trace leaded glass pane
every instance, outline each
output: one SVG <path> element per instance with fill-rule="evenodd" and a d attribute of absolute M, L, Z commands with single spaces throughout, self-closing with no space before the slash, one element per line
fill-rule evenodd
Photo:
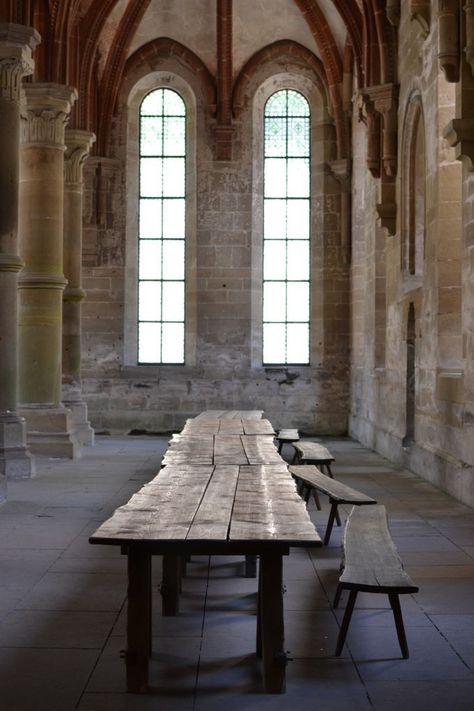
<path fill-rule="evenodd" d="M 161 281 L 141 281 L 139 285 L 139 321 L 155 321 L 160 319 L 161 313 Z"/>
<path fill-rule="evenodd" d="M 170 280 L 184 280 L 185 264 L 184 240 L 163 240 L 163 279 Z"/>
<path fill-rule="evenodd" d="M 162 234 L 164 238 L 185 239 L 185 199 L 165 199 L 162 201 L 163 205 L 163 230 Z"/>
<path fill-rule="evenodd" d="M 162 193 L 162 158 L 142 158 L 140 162 L 140 193 L 141 197 L 159 197 Z"/>
<path fill-rule="evenodd" d="M 287 126 L 286 118 L 280 118 L 272 117 L 265 120 L 265 154 L 268 156 L 286 156 L 287 136 L 286 128 Z"/>
<path fill-rule="evenodd" d="M 287 243 L 287 280 L 309 280 L 310 272 L 310 264 L 309 241 L 295 240 Z"/>
<path fill-rule="evenodd" d="M 265 240 L 264 247 L 264 280 L 280 280 L 286 278 L 286 241 L 282 240 Z"/>
<path fill-rule="evenodd" d="M 307 118 L 293 118 L 288 120 L 288 156 L 309 156 L 309 124 Z"/>
<path fill-rule="evenodd" d="M 160 346 L 161 340 L 161 325 L 158 323 L 140 323 L 138 329 L 138 359 L 140 363 L 155 363 L 161 360 Z"/>
<path fill-rule="evenodd" d="M 285 116 L 287 112 L 286 107 L 286 90 L 285 90 L 274 93 L 268 100 L 265 106 L 265 116 Z"/>
<path fill-rule="evenodd" d="M 166 197 L 184 197 L 185 193 L 185 163 L 184 158 L 163 158 L 163 195 Z"/>
<path fill-rule="evenodd" d="M 171 282 L 165 281 L 162 283 L 163 295 L 163 321 L 184 321 L 184 282 Z"/>
<path fill-rule="evenodd" d="M 263 344 L 264 342 L 263 359 L 264 363 L 271 364 L 281 364 L 286 362 L 286 348 L 285 325 L 284 323 L 266 323 L 263 327 Z"/>
<path fill-rule="evenodd" d="M 287 91 L 288 111 L 287 110 L 288 116 L 301 116 L 309 118 L 310 114 L 309 104 L 303 95 L 295 91 L 289 90 Z"/>
<path fill-rule="evenodd" d="M 265 200 L 264 207 L 264 235 L 265 239 L 280 238 L 285 238 L 286 234 L 286 212 L 287 200 Z"/>
<path fill-rule="evenodd" d="M 287 161 L 283 159 L 268 158 L 265 162 L 265 173 L 264 177 L 265 183 L 265 197 L 282 197 L 286 196 L 287 188 L 286 182 L 287 170 Z"/>
<path fill-rule="evenodd" d="M 309 180 L 309 160 L 305 158 L 296 159 L 288 159 L 288 188 L 287 197 L 302 197 L 309 198 L 309 191 L 310 187 Z"/>
<path fill-rule="evenodd" d="M 185 266 L 185 211 L 186 167 L 185 163 L 186 131 L 185 104 L 177 93 L 168 89 L 159 89 L 146 96 L 140 108 L 140 195 L 139 226 L 138 343 L 138 360 L 142 363 L 180 363 L 184 362 Z"/>
<path fill-rule="evenodd" d="M 163 323 L 162 328 L 163 347 L 162 348 L 162 362 L 167 363 L 182 363 L 184 360 L 184 323 Z"/>
<path fill-rule="evenodd" d="M 304 323 L 298 324 L 289 323 L 287 326 L 287 354 L 288 362 L 298 364 L 309 364 L 309 332 L 308 325 Z"/>
<path fill-rule="evenodd" d="M 139 271 L 141 279 L 150 279 L 152 280 L 161 279 L 162 273 L 162 264 L 161 260 L 162 244 L 161 240 L 141 240 L 139 248 Z"/>
<path fill-rule="evenodd" d="M 141 116 L 156 115 L 162 115 L 163 94 L 162 90 L 156 90 L 147 95 L 142 102 L 140 112 Z"/>
<path fill-rule="evenodd" d="M 163 141 L 163 155 L 184 156 L 185 152 L 185 117 L 166 117 L 163 121 L 163 130 L 164 134 Z"/>
<path fill-rule="evenodd" d="M 162 133 L 162 119 L 159 117 L 144 117 L 141 119 L 140 134 L 140 152 L 142 156 L 158 156 L 162 155 L 162 142 L 163 138 Z"/>
<path fill-rule="evenodd" d="M 287 207 L 287 239 L 309 239 L 310 222 L 309 205 L 309 200 L 288 200 Z"/>
<path fill-rule="evenodd" d="M 269 281 L 264 283 L 263 301 L 264 313 L 264 321 L 267 322 L 285 321 L 286 308 L 285 299 L 285 282 L 273 282 Z"/>
<path fill-rule="evenodd" d="M 309 362 L 310 271 L 310 115 L 309 104 L 300 93 L 290 90 L 281 90 L 270 97 L 265 107 L 264 177 L 263 324 L 263 362 L 269 364 L 286 363 L 305 364 Z"/>
<path fill-rule="evenodd" d="M 309 321 L 309 282 L 287 282 L 287 317 L 288 321 L 307 322 Z"/>
<path fill-rule="evenodd" d="M 161 236 L 161 210 L 162 204 L 161 200 L 153 199 L 140 199 L 139 216 L 139 235 L 141 239 L 158 238 Z"/>
<path fill-rule="evenodd" d="M 164 113 L 167 115 L 182 116 L 186 116 L 186 110 L 184 102 L 180 96 L 175 92 L 171 90 L 161 90 L 164 94 Z"/>

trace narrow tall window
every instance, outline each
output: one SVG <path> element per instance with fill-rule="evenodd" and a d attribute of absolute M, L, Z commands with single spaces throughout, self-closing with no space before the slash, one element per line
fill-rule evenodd
<path fill-rule="evenodd" d="M 299 92 L 284 89 L 275 93 L 266 102 L 264 116 L 264 166 L 263 319 L 263 364 L 309 364 L 310 302 L 310 111 L 308 102 Z"/>
<path fill-rule="evenodd" d="M 169 89 L 157 89 L 146 96 L 140 107 L 139 214 L 138 320 L 138 362 L 143 364 L 160 363 L 184 364 L 185 286 L 185 238 L 186 110 L 184 102 L 176 92 Z"/>

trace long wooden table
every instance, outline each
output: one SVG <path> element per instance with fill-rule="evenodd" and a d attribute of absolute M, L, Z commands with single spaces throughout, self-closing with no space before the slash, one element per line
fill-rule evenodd
<path fill-rule="evenodd" d="M 260 556 L 257 619 L 257 655 L 263 659 L 263 689 L 271 694 L 285 691 L 285 668 L 283 604 L 282 555 L 288 555 L 291 547 L 321 546 L 321 540 L 312 523 L 285 464 L 273 445 L 271 425 L 265 420 L 259 421 L 266 434 L 246 434 L 246 420 L 229 419 L 239 431 L 233 434 L 220 432 L 223 419 L 200 418 L 200 426 L 196 420 L 188 422 L 181 435 L 175 437 L 165 458 L 166 466 L 95 532 L 89 540 L 94 544 L 121 545 L 128 555 L 128 607 L 126 664 L 128 692 L 146 692 L 148 681 L 148 661 L 151 651 L 151 555 L 163 555 L 165 577 L 172 580 L 178 558 L 194 554 L 219 555 L 256 555 Z M 177 591 L 171 589 L 163 592 L 172 596 Z M 216 429 L 214 433 L 202 430 Z"/>

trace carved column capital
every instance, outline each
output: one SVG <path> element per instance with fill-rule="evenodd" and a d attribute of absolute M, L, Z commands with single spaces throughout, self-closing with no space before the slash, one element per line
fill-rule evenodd
<path fill-rule="evenodd" d="M 383 117 L 383 134 L 382 159 L 384 170 L 387 176 L 394 177 L 397 172 L 397 141 L 398 119 L 398 101 L 399 87 L 395 84 L 391 83 L 389 84 L 380 85 L 369 87 L 364 90 L 377 113 Z"/>
<path fill-rule="evenodd" d="M 34 63 L 32 56 L 32 51 L 40 41 L 40 36 L 35 29 L 9 23 L 11 24 L 0 24 L 0 99 L 4 99 L 19 102 L 21 97 L 21 81 L 23 77 L 33 73 Z"/>
<path fill-rule="evenodd" d="M 474 172 L 474 121 L 471 119 L 454 119 L 447 124 L 443 134 L 450 146 L 455 148 L 456 154 L 456 158 L 464 163 L 466 167 L 470 172 Z"/>
<path fill-rule="evenodd" d="M 65 154 L 65 180 L 66 184 L 83 184 L 83 167 L 85 162 L 89 155 L 90 150 L 96 138 L 95 134 L 90 132 L 77 129 L 66 129 L 65 134 L 66 151 Z"/>
<path fill-rule="evenodd" d="M 328 164 L 334 177 L 337 179 L 341 187 L 344 192 L 349 192 L 351 184 L 352 164 L 351 160 L 346 158 L 332 161 Z"/>
<path fill-rule="evenodd" d="M 49 147 L 59 147 L 64 149 L 65 137 L 65 130 L 73 103 L 77 98 L 77 90 L 73 88 L 51 83 L 39 83 L 25 86 L 26 104 L 22 125 L 22 144 L 43 144 Z"/>

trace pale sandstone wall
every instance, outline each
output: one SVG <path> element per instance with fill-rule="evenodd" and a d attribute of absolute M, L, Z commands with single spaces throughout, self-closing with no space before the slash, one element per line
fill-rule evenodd
<path fill-rule="evenodd" d="M 187 298 L 190 310 L 195 316 L 186 366 L 136 366 L 125 344 L 133 320 L 127 299 L 133 299 L 134 282 L 128 278 L 134 262 L 134 205 L 133 179 L 137 161 L 125 139 L 137 132 L 126 106 L 129 87 L 125 87 L 115 131 L 115 163 L 104 166 L 110 177 L 96 178 L 92 162 L 87 184 L 86 214 L 92 215 L 84 236 L 84 287 L 87 293 L 83 310 L 83 363 L 84 393 L 94 428 L 114 432 L 180 430 L 185 419 L 205 409 L 263 409 L 275 427 L 292 426 L 308 433 L 343 433 L 347 431 L 348 373 L 348 321 L 349 305 L 347 260 L 342 253 L 340 234 L 340 187 L 327 165 L 335 156 L 333 123 L 323 106 L 323 99 L 308 72 L 290 62 L 266 65 L 250 82 L 243 110 L 236 120 L 233 161 L 217 162 L 214 158 L 213 122 L 205 105 L 202 89 L 190 70 L 169 61 L 155 69 L 182 76 L 195 96 L 197 121 L 196 152 L 196 196 L 190 247 L 192 254 L 190 269 L 193 286 Z M 258 128 L 253 97 L 272 76 L 277 76 L 273 90 L 280 88 L 289 76 L 305 92 L 314 96 L 313 127 L 315 139 L 312 165 L 314 194 L 312 207 L 313 239 L 312 253 L 313 305 L 312 365 L 307 367 L 262 368 L 259 344 L 259 326 L 261 315 L 261 174 L 253 141 Z"/>
<path fill-rule="evenodd" d="M 425 40 L 417 23 L 410 20 L 402 3 L 399 61 L 399 168 L 397 182 L 397 224 L 395 236 L 385 235 L 385 286 L 386 310 L 384 358 L 378 359 L 376 322 L 381 292 L 372 276 L 383 251 L 377 249 L 377 229 L 374 216 L 378 195 L 378 182 L 359 166 L 366 156 L 365 135 L 359 124 L 354 125 L 354 176 L 352 290 L 352 332 L 350 432 L 364 443 L 375 448 L 392 460 L 415 471 L 466 503 L 474 504 L 472 425 L 473 384 L 472 296 L 472 227 L 473 181 L 466 177 L 462 186 L 462 166 L 442 135 L 445 127 L 455 114 L 455 89 L 445 80 L 437 62 L 436 23 L 432 24 L 430 37 Z M 402 128 L 409 97 L 414 90 L 421 95 L 425 125 L 426 186 L 425 250 L 422 276 L 404 275 L 402 267 L 402 227 L 401 202 Z M 412 446 L 403 447 L 406 423 L 406 391 L 407 317 L 410 303 L 414 304 L 416 318 L 415 333 L 415 434 Z"/>

